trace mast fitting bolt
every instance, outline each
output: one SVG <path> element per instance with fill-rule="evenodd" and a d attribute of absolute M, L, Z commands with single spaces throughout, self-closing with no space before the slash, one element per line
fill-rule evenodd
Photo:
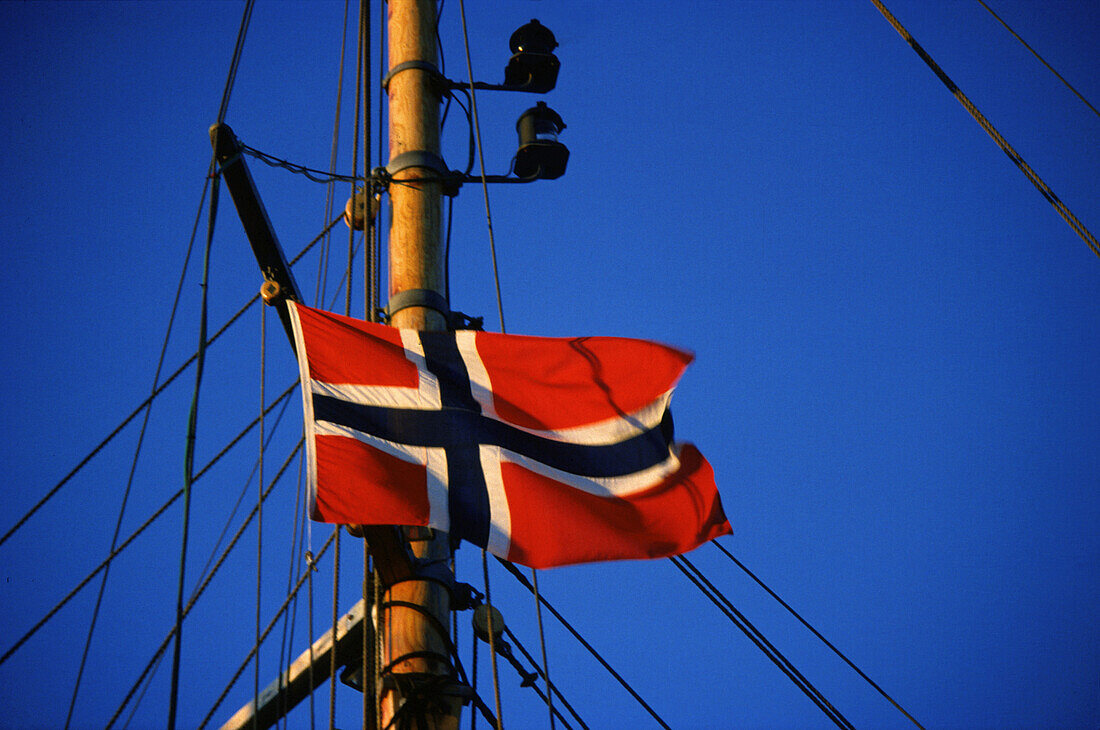
<path fill-rule="evenodd" d="M 260 294 L 265 304 L 270 306 L 275 304 L 283 295 L 282 289 L 277 282 L 270 280 L 265 280 L 260 289 Z"/>

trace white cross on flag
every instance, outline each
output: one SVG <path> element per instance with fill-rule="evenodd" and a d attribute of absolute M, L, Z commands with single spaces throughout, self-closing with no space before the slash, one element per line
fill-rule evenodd
<path fill-rule="evenodd" d="M 668 405 L 674 387 L 692 355 L 651 341 L 609 337 L 548 338 L 469 331 L 429 332 L 393 328 L 290 303 L 303 392 L 312 519 L 339 524 L 426 525 L 478 545 L 511 562 L 538 568 L 605 560 L 664 557 L 679 554 L 730 531 L 710 466 L 694 446 L 674 442 Z"/>

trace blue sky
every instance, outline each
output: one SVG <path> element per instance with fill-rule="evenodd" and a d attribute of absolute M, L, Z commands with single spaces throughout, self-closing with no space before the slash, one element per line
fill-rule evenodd
<path fill-rule="evenodd" d="M 1100 555 L 1099 261 L 868 2 L 589 3 L 572 0 L 468 3 L 474 78 L 500 81 L 511 31 L 535 16 L 558 36 L 561 78 L 545 100 L 565 119 L 570 168 L 559 181 L 490 188 L 507 331 L 543 335 L 607 334 L 660 339 L 697 354 L 672 403 L 679 437 L 696 443 L 712 463 L 735 535 L 722 542 L 927 727 L 1095 727 L 1100 720 L 1100 636 L 1095 619 Z M 1 125 L 7 141 L 0 192 L 0 235 L 10 259 L 0 273 L 8 340 L 0 355 L 7 484 L 0 492 L 4 532 L 147 396 L 210 159 L 207 128 L 215 119 L 243 7 L 241 3 L 28 3 L 0 2 Z M 830 727 L 829 721 L 665 561 L 567 567 L 539 575 L 546 595 L 674 727 Z M 976 2 L 891 1 L 887 6 L 1094 235 L 1100 227 L 1100 121 Z M 260 1 L 256 6 L 226 121 L 248 145 L 313 168 L 329 165 L 343 4 Z M 0 549 L 0 647 L 4 651 L 106 556 L 137 439 L 135 422 Z M 172 625 L 181 515 L 177 504 L 114 565 L 76 708 L 74 727 L 102 727 Z M 197 726 L 251 646 L 255 629 L 256 531 L 252 528 L 185 625 L 180 724 Z M 905 727 L 909 723 L 712 548 L 690 556 L 856 727 Z M 0 728 L 62 726 L 99 582 L 94 581 L 0 668 Z M 197 463 L 207 461 L 254 416 L 259 404 L 260 313 L 254 308 L 211 349 L 200 404 Z M 1100 8 L 1090 2 L 999 2 L 989 4 L 1093 104 L 1098 104 Z M 122 528 L 127 535 L 181 486 L 185 428 L 193 375 L 189 370 L 156 402 Z M 647 715 L 557 627 L 547 624 L 552 677 L 591 727 L 646 727 Z M 471 184 L 455 200 L 451 304 L 498 327 L 482 194 Z M 258 437 L 254 433 L 196 485 L 188 579 L 193 584 L 241 492 L 254 504 Z M 249 160 L 283 247 L 293 256 L 324 227 L 324 187 Z M 211 326 L 220 326 L 256 292 L 261 280 L 227 195 L 222 198 L 211 262 Z M 263 508 L 263 622 L 285 596 L 296 491 L 294 469 Z M 503 174 L 515 149 L 514 122 L 539 96 L 479 93 L 487 173 Z M 200 269 L 193 255 L 165 364 L 171 372 L 196 348 Z M 538 646 L 530 598 L 501 570 L 491 574 L 494 600 L 527 647 Z M 268 402 L 296 378 L 295 364 L 270 314 L 265 379 Z M 545 712 L 505 669 L 504 719 L 509 728 L 545 725 Z M 447 0 L 441 25 L 447 77 L 466 79 L 457 1 Z M 292 397 L 263 466 L 269 480 L 300 435 L 300 404 Z M 170 675 L 163 664 L 130 727 L 163 727 Z M 467 128 L 453 108 L 443 137 L 447 162 L 462 167 Z M 346 609 L 358 589 L 360 556 L 345 540 L 340 606 Z M 325 560 L 315 593 L 316 634 L 331 615 L 332 562 Z M 218 723 L 252 696 L 251 666 L 214 716 Z M 459 579 L 480 585 L 480 557 L 469 547 L 459 550 Z M 345 91 L 340 170 L 350 169 L 352 92 Z M 345 255 L 346 229 L 337 229 L 327 291 L 333 297 Z M 357 725 L 358 699 L 340 686 L 337 725 Z M 319 258 L 312 253 L 295 272 L 304 290 L 314 291 Z M 275 677 L 278 649 L 264 645 L 259 684 Z M 305 605 L 299 605 L 291 653 L 305 649 Z M 317 718 L 327 718 L 327 688 L 318 693 Z M 492 697 L 483 665 L 478 690 Z M 354 305 L 362 312 L 359 263 Z M 314 527 L 314 550 L 330 529 Z"/>

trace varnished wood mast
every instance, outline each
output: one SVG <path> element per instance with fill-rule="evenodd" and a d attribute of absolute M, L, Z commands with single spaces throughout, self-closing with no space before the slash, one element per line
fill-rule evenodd
<path fill-rule="evenodd" d="M 408 290 L 425 289 L 442 294 L 443 276 L 441 229 L 441 187 L 439 183 L 390 184 L 389 191 L 392 213 L 389 240 L 389 297 Z M 445 657 L 449 654 L 436 626 L 449 627 L 449 593 L 435 581 L 407 581 L 396 584 L 385 594 L 379 627 L 383 642 L 383 667 L 406 655 L 426 652 Z M 391 77 L 389 84 L 389 148 L 391 161 L 406 152 L 426 152 L 440 156 L 440 90 L 430 71 L 411 65 Z M 388 4 L 389 66 L 391 70 L 409 62 L 425 62 L 436 68 L 436 0 L 390 0 Z M 447 324 L 439 311 L 414 305 L 394 313 L 391 325 L 422 330 L 444 330 Z M 447 561 L 452 554 L 448 535 L 436 532 L 430 541 L 413 541 L 412 548 L 416 557 Z M 435 701 L 425 708 L 428 728 L 457 728 L 461 707 L 459 700 L 449 698 L 446 712 L 440 712 Z M 394 673 L 446 674 L 450 666 L 424 657 L 399 661 L 393 668 Z M 382 728 L 388 725 L 400 701 L 390 689 L 381 689 Z M 395 180 L 438 175 L 438 171 L 412 166 L 393 175 Z M 419 605 L 420 610 L 398 605 L 393 602 Z M 436 621 L 423 614 L 426 610 Z"/>
<path fill-rule="evenodd" d="M 362 678 L 365 692 L 376 692 L 382 727 L 394 727 L 393 718 L 407 700 L 413 706 L 398 726 L 427 730 L 456 730 L 461 713 L 463 688 L 448 681 L 452 674 L 449 656 L 450 593 L 438 580 L 440 567 L 446 568 L 453 554 L 448 534 L 424 530 L 409 542 L 413 554 L 431 567 L 436 580 L 407 579 L 411 569 L 392 528 L 365 528 L 378 572 L 390 586 L 377 610 L 378 632 L 382 639 L 382 668 L 392 676 L 375 687 L 372 677 Z M 437 176 L 439 171 L 430 167 L 408 166 L 395 171 L 394 160 L 440 159 L 440 91 L 431 69 L 436 68 L 436 0 L 388 0 L 389 67 L 394 70 L 406 63 L 388 84 L 390 166 L 394 181 Z M 430 299 L 442 301 L 444 267 L 441 236 L 441 184 L 436 182 L 393 183 L 389 187 L 391 205 L 389 301 L 404 292 L 420 290 L 435 294 Z M 329 677 L 334 652 L 337 667 L 359 667 L 364 624 L 372 619 L 362 600 L 335 627 L 321 637 L 253 701 L 242 707 L 222 728 L 270 727 Z M 275 282 L 270 300 L 285 318 L 286 298 L 299 300 L 297 289 L 233 134 L 226 125 L 211 127 L 211 137 L 221 170 L 268 284 Z M 427 331 L 447 329 L 444 314 L 431 307 L 413 305 L 393 313 L 391 325 Z M 426 688 L 431 701 L 420 702 Z"/>

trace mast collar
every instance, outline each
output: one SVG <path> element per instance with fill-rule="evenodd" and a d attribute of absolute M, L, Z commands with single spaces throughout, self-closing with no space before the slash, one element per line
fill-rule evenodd
<path fill-rule="evenodd" d="M 385 313 L 388 322 L 397 312 L 410 307 L 422 307 L 434 310 L 442 315 L 446 321 L 450 322 L 451 312 L 447 301 L 439 292 L 429 289 L 409 289 L 397 293 L 390 296 Z"/>
<path fill-rule="evenodd" d="M 449 170 L 444 160 L 437 154 L 428 150 L 410 150 L 393 157 L 384 169 L 385 175 L 384 183 L 388 184 L 397 173 L 410 168 L 421 168 L 437 173 L 435 178 L 429 177 L 424 179 L 416 178 L 402 180 L 402 182 L 437 182 L 441 184 L 441 193 L 453 197 L 458 194 L 458 190 L 462 183 L 460 174 Z"/>
<path fill-rule="evenodd" d="M 380 313 L 387 324 L 391 322 L 394 315 L 403 309 L 411 307 L 422 307 L 436 311 L 443 316 L 449 330 L 483 330 L 483 318 L 470 316 L 460 312 L 452 311 L 446 298 L 438 292 L 430 289 L 409 289 L 397 293 L 391 296 L 387 305 Z"/>
<path fill-rule="evenodd" d="M 446 79 L 435 65 L 429 62 L 421 60 L 410 60 L 397 65 L 390 70 L 384 77 L 382 81 L 382 88 L 388 92 L 388 87 L 392 78 L 403 71 L 415 69 L 427 72 L 441 94 L 449 90 L 452 85 L 450 81 Z"/>

